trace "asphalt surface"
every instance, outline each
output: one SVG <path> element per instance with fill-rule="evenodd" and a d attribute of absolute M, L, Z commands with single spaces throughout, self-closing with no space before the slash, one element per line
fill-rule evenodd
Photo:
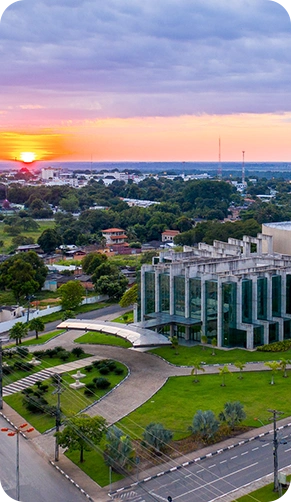
<path fill-rule="evenodd" d="M 33 447 L 31 442 L 19 436 L 19 447 L 20 457 L 19 461 L 20 471 L 20 500 L 23 502 L 31 502 L 35 501 L 40 502 L 84 502 L 86 499 L 83 494 L 49 464 L 48 461 L 41 457 Z M 6 432 L 0 432 L 1 436 L 0 447 L 0 452 L 1 484 L 7 495 L 13 499 L 16 499 L 16 437 L 8 437 Z M 0 427 L 7 427 L 7 422 L 0 416 Z"/>
<path fill-rule="evenodd" d="M 196 463 L 164 475 L 128 490 L 123 495 L 123 499 L 139 502 L 167 501 L 167 497 L 171 496 L 174 502 L 212 502 L 220 500 L 225 500 L 226 496 L 245 486 L 270 474 L 269 482 L 273 482 L 273 434 L 230 449 L 217 455 L 212 456 Z M 286 428 L 278 434 L 280 441 L 287 444 L 280 444 L 278 450 L 279 470 L 291 465 L 291 428 Z M 233 494 L 229 500 L 234 500 L 237 496 Z M 116 495 L 116 500 L 120 500 L 120 496 Z"/>

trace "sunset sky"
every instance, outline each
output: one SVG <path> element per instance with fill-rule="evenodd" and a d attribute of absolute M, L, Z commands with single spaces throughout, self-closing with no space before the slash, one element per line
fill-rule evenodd
<path fill-rule="evenodd" d="M 216 161 L 218 157 L 218 140 L 221 136 L 222 161 L 241 161 L 243 149 L 246 153 L 246 161 L 291 161 L 291 24 L 288 13 L 277 3 L 267 0 L 22 0 L 13 4 L 4 12 L 0 25 L 0 52 L 1 56 L 0 79 L 0 160 L 19 159 L 22 152 L 33 152 L 38 160 L 117 160 Z"/>

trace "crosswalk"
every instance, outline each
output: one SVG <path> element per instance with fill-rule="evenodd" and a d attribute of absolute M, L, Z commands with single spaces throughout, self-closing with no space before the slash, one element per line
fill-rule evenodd
<path fill-rule="evenodd" d="M 36 373 L 28 376 L 21 379 L 16 382 L 6 385 L 3 389 L 3 397 L 8 396 L 17 392 L 19 392 L 34 385 L 37 381 L 43 381 L 55 374 L 55 370 L 53 369 L 45 369 L 38 372 Z"/>

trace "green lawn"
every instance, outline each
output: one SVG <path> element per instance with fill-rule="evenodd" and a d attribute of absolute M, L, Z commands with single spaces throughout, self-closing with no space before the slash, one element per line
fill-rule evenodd
<path fill-rule="evenodd" d="M 74 311 L 76 315 L 80 313 L 85 313 L 94 310 L 98 310 L 103 308 L 112 304 L 112 302 L 107 301 L 109 302 L 99 302 L 91 304 L 85 304 L 80 306 L 76 309 Z M 64 314 L 64 311 L 59 311 L 42 317 L 43 323 L 53 322 L 59 320 L 61 321 Z"/>
<path fill-rule="evenodd" d="M 128 318 L 124 319 L 124 315 L 120 316 L 113 320 L 113 322 L 124 323 L 122 324 L 132 323 L 133 321 L 133 311 L 129 311 L 131 312 L 126 313 L 127 317 Z"/>
<path fill-rule="evenodd" d="M 283 352 L 271 352 L 249 351 L 241 349 L 224 350 L 214 349 L 215 356 L 212 355 L 213 349 L 209 347 L 204 347 L 200 345 L 196 345 L 191 347 L 183 346 L 179 345 L 177 350 L 178 354 L 175 354 L 175 350 L 171 346 L 163 347 L 151 350 L 149 352 L 156 354 L 175 365 L 188 366 L 192 366 L 194 361 L 202 361 L 208 364 L 219 364 L 234 363 L 237 361 L 245 362 L 270 361 L 272 360 L 291 359 L 291 350 Z"/>
<path fill-rule="evenodd" d="M 102 451 L 105 447 L 106 440 L 104 438 L 101 443 L 97 447 L 97 451 L 95 450 L 88 452 L 84 452 L 84 458 L 86 460 L 82 463 L 79 462 L 79 451 L 66 452 L 66 456 L 76 464 L 80 468 L 90 477 L 97 483 L 102 487 L 109 485 L 109 467 L 105 464 Z M 115 472 L 112 469 L 112 482 L 120 481 L 124 476 Z"/>
<path fill-rule="evenodd" d="M 23 346 L 38 345 L 43 344 L 53 338 L 65 332 L 64 328 L 63 330 L 59 329 L 61 330 L 56 330 L 52 332 L 51 332 L 41 335 L 40 334 L 37 340 L 36 338 L 28 340 L 24 340 L 21 344 L 21 346 Z"/>
<path fill-rule="evenodd" d="M 75 340 L 74 341 L 81 344 L 92 344 L 111 345 L 129 348 L 133 345 L 130 342 L 120 337 L 113 335 L 109 335 L 104 333 L 93 331 L 88 331 L 88 332 Z"/>
<path fill-rule="evenodd" d="M 226 387 L 221 387 L 221 378 L 219 374 L 211 375 L 199 375 L 200 383 L 193 384 L 193 377 L 171 377 L 162 389 L 157 392 L 152 398 L 121 421 L 119 425 L 130 429 L 137 438 L 141 437 L 144 428 L 151 422 L 160 422 L 167 428 L 171 429 L 174 433 L 174 439 L 178 440 L 189 435 L 188 427 L 191 426 L 194 414 L 200 409 L 204 410 L 212 410 L 217 416 L 227 401 L 240 401 L 244 406 L 247 417 L 243 424 L 254 428 L 260 426 L 259 422 L 253 419 L 258 416 L 264 423 L 268 423 L 269 415 L 267 408 L 277 409 L 283 411 L 285 417 L 291 416 L 291 401 L 286 399 L 290 391 L 290 378 L 282 378 L 282 373 L 278 373 L 275 378 L 275 385 L 270 385 L 271 372 L 267 371 L 260 372 L 244 372 L 243 379 L 239 380 L 237 374 L 226 375 Z"/>
<path fill-rule="evenodd" d="M 76 373 L 76 370 L 66 374 L 62 374 L 62 379 L 63 391 L 61 395 L 61 408 L 64 416 L 69 416 L 75 414 L 103 396 L 111 389 L 117 385 L 127 375 L 127 368 L 120 363 L 116 362 L 116 366 L 124 370 L 123 375 L 115 375 L 113 371 L 104 376 L 111 382 L 111 386 L 105 390 L 101 390 L 97 389 L 94 395 L 90 397 L 84 395 L 84 388 L 76 390 L 70 388 L 69 384 L 76 382 L 70 375 Z M 41 413 L 40 414 L 30 413 L 23 404 L 23 396 L 20 392 L 6 397 L 5 396 L 4 400 L 32 425 L 36 429 L 42 433 L 55 425 L 55 418 Z M 100 377 L 99 369 L 94 369 L 90 372 L 84 369 L 80 369 L 82 374 L 86 374 L 86 378 L 82 378 L 81 382 L 86 384 L 92 381 L 94 377 Z M 51 384 L 49 389 L 44 396 L 50 405 L 56 405 L 56 396 L 52 393 L 55 388 Z M 49 379 L 44 383 L 50 383 Z"/>
<path fill-rule="evenodd" d="M 275 500 L 277 500 L 281 498 L 279 494 L 274 492 L 273 489 L 274 484 L 272 483 L 270 484 L 265 486 L 257 490 L 252 492 L 248 495 L 246 495 L 237 499 L 235 499 L 235 502 L 271 502 Z M 287 478 L 290 482 L 290 476 L 287 476 Z M 283 496 L 286 492 L 286 490 L 283 490 Z"/>

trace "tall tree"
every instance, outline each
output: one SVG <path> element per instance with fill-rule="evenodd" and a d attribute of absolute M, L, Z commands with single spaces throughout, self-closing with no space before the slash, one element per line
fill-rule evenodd
<path fill-rule="evenodd" d="M 231 372 L 228 367 L 229 366 L 224 365 L 224 366 L 219 368 L 219 373 L 222 378 L 222 382 L 221 386 L 224 387 L 226 386 L 225 381 L 225 379 L 226 375 L 231 374 Z"/>
<path fill-rule="evenodd" d="M 135 283 L 132 287 L 125 292 L 119 302 L 120 306 L 123 308 L 128 307 L 136 303 L 137 303 L 138 297 L 138 285 L 136 284 Z"/>
<path fill-rule="evenodd" d="M 280 368 L 280 362 L 276 361 L 271 361 L 269 362 L 264 362 L 265 366 L 269 367 L 272 373 L 271 381 L 271 385 L 274 385 L 274 378 L 276 373 Z"/>
<path fill-rule="evenodd" d="M 205 370 L 200 361 L 196 360 L 193 364 L 193 370 L 192 368 L 191 373 L 192 377 L 194 375 L 195 377 L 193 381 L 194 383 L 198 383 L 199 381 L 198 377 L 197 379 L 198 374 L 198 370 L 199 371 L 205 372 Z"/>
<path fill-rule="evenodd" d="M 35 331 L 35 336 L 37 340 L 39 332 L 43 331 L 45 327 L 45 324 L 41 318 L 33 318 L 29 323 L 29 328 L 30 330 Z"/>
<path fill-rule="evenodd" d="M 61 304 L 63 310 L 71 310 L 77 308 L 80 304 L 85 293 L 85 289 L 78 280 L 73 280 L 66 283 L 62 285 L 58 290 L 61 297 Z"/>
<path fill-rule="evenodd" d="M 113 425 L 107 429 L 106 436 L 107 442 L 105 448 L 104 456 L 107 464 L 116 469 L 117 468 L 125 469 L 130 466 L 134 453 L 132 442 L 129 436 L 124 434 L 117 426 Z"/>
<path fill-rule="evenodd" d="M 91 417 L 86 414 L 81 414 L 68 420 L 67 423 L 62 432 L 57 433 L 59 445 L 72 451 L 76 450 L 80 450 L 80 457 L 79 459 L 80 463 L 84 462 L 84 451 L 91 451 L 95 445 L 99 444 L 106 429 L 106 422 L 104 418 L 100 416 Z"/>
<path fill-rule="evenodd" d="M 53 229 L 48 228 L 44 230 L 38 239 L 38 243 L 45 253 L 50 253 L 54 251 L 62 242 L 62 239 L 60 235 Z"/>
<path fill-rule="evenodd" d="M 21 322 L 17 322 L 9 331 L 9 337 L 10 339 L 14 339 L 16 344 L 17 345 L 21 344 L 22 338 L 26 336 L 28 331 L 28 328 L 26 324 Z"/>

